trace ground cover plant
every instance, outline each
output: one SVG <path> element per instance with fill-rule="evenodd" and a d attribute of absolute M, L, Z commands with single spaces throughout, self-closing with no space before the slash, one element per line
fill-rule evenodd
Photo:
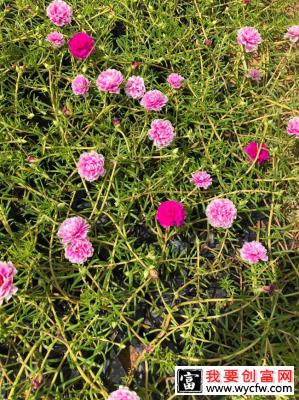
<path fill-rule="evenodd" d="M 69 1 L 61 13 L 44 1 L 18 0 L 12 2 L 0 1 L 0 88 L 0 256 L 0 398 L 13 400 L 26 399 L 103 399 L 122 385 L 138 394 L 127 394 L 135 399 L 174 399 L 174 366 L 179 365 L 294 365 L 298 367 L 298 215 L 297 209 L 299 112 L 298 79 L 299 29 L 298 4 L 292 0 L 123 1 Z"/>

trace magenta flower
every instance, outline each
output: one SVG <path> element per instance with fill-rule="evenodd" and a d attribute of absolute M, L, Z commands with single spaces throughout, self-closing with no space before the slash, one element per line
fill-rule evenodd
<path fill-rule="evenodd" d="M 121 84 L 123 80 L 123 76 L 121 72 L 115 69 L 108 69 L 102 72 L 101 72 L 96 81 L 96 84 L 99 90 L 104 92 L 113 93 L 120 93 L 120 89 L 119 87 Z"/>
<path fill-rule="evenodd" d="M 115 391 L 110 394 L 107 400 L 140 400 L 140 397 L 134 391 L 130 391 L 127 387 L 121 386 L 120 386 L 118 390 Z"/>
<path fill-rule="evenodd" d="M 70 38 L 68 43 L 70 52 L 76 59 L 80 59 L 82 60 L 87 58 L 91 53 L 95 51 L 94 44 L 94 39 L 90 36 L 84 32 L 79 32 L 74 35 L 74 36 Z"/>
<path fill-rule="evenodd" d="M 145 93 L 145 86 L 143 78 L 139 76 L 133 76 L 129 78 L 125 87 L 125 92 L 127 96 L 132 98 L 135 99 L 139 99 L 143 97 Z"/>
<path fill-rule="evenodd" d="M 153 140 L 155 146 L 159 147 L 157 148 L 162 148 L 170 144 L 173 140 L 175 136 L 174 128 L 173 127 L 170 121 L 166 120 L 159 119 L 155 119 L 151 124 L 151 128 L 148 132 L 148 136 L 150 140 Z"/>
<path fill-rule="evenodd" d="M 168 200 L 170 201 L 165 201 L 160 204 L 157 211 L 156 215 L 156 219 L 162 227 L 166 228 L 173 226 L 179 227 L 183 224 L 186 217 L 186 211 L 182 203 L 176 201 Z"/>
<path fill-rule="evenodd" d="M 63 46 L 64 44 L 64 38 L 63 34 L 60 33 L 56 31 L 53 32 L 52 32 L 47 36 L 46 40 L 54 46 L 58 48 Z"/>
<path fill-rule="evenodd" d="M 173 89 L 180 89 L 183 83 L 184 79 L 185 78 L 176 73 L 172 73 L 168 76 L 167 81 Z"/>
<path fill-rule="evenodd" d="M 244 45 L 245 49 L 245 52 L 252 52 L 256 50 L 257 50 L 258 46 L 262 41 L 261 37 L 259 33 L 255 28 L 251 27 L 245 27 L 238 30 L 237 35 L 237 40 L 238 44 L 243 45 Z"/>
<path fill-rule="evenodd" d="M 55 0 L 51 2 L 47 8 L 47 15 L 50 20 L 57 26 L 61 27 L 65 25 L 70 24 L 72 19 L 72 9 L 67 3 L 62 0 Z"/>
<path fill-rule="evenodd" d="M 106 171 L 104 167 L 105 159 L 103 155 L 98 153 L 95 150 L 90 152 L 85 152 L 81 154 L 77 166 L 78 172 L 81 177 L 82 178 L 90 182 L 97 180 L 100 176 L 103 177 Z"/>
<path fill-rule="evenodd" d="M 224 228 L 226 229 L 231 227 L 234 220 L 237 216 L 237 211 L 235 206 L 231 200 L 227 199 L 215 199 L 210 202 L 206 209 L 206 214 L 208 221 L 213 227 L 218 228 Z"/>
<path fill-rule="evenodd" d="M 266 249 L 260 242 L 256 241 L 251 241 L 253 242 L 245 242 L 241 249 L 240 250 L 240 255 L 242 259 L 243 260 L 251 264 L 255 264 L 259 262 L 260 261 L 268 261 L 267 251 Z"/>
<path fill-rule="evenodd" d="M 287 133 L 296 137 L 297 138 L 299 138 L 299 117 L 295 117 L 291 119 L 290 119 L 288 123 L 287 129 Z"/>
<path fill-rule="evenodd" d="M 258 154 L 258 157 L 256 163 L 260 165 L 264 163 L 269 160 L 270 156 L 269 152 L 267 149 L 266 143 L 261 146 L 259 143 L 254 142 L 250 142 L 248 145 L 243 148 L 244 152 L 248 155 L 251 160 L 254 161 Z"/>
<path fill-rule="evenodd" d="M 60 239 L 60 240 L 63 245 L 67 245 L 68 244 L 76 239 L 86 239 L 90 226 L 84 218 L 80 217 L 70 217 L 72 218 L 67 218 L 60 226 L 58 231 L 57 234 Z"/>
<path fill-rule="evenodd" d="M 90 85 L 90 81 L 83 75 L 79 75 L 75 77 L 72 82 L 72 90 L 75 95 L 81 95 L 83 96 L 87 94 L 89 90 Z"/>
<path fill-rule="evenodd" d="M 259 70 L 257 69 L 252 68 L 250 69 L 249 69 L 248 73 L 248 77 L 255 81 L 260 81 L 261 77 L 261 74 Z"/>
<path fill-rule="evenodd" d="M 289 39 L 292 43 L 296 43 L 298 41 L 299 37 L 299 25 L 295 25 L 293 26 L 289 27 L 287 33 L 283 37 Z"/>
<path fill-rule="evenodd" d="M 65 258 L 69 260 L 72 263 L 78 264 L 82 264 L 87 261 L 87 259 L 91 257 L 93 255 L 94 251 L 93 247 L 90 241 L 86 238 L 84 239 L 75 239 L 71 242 L 66 245 L 65 250 Z"/>
<path fill-rule="evenodd" d="M 160 111 L 166 104 L 168 100 L 168 99 L 163 93 L 158 90 L 152 90 L 147 92 L 146 92 L 142 99 L 140 103 L 147 111 Z"/>
<path fill-rule="evenodd" d="M 202 188 L 207 189 L 212 183 L 212 179 L 210 175 L 205 171 L 199 171 L 192 173 L 192 181 L 197 188 Z"/>
<path fill-rule="evenodd" d="M 14 266 L 10 261 L 8 262 L 1 262 L 0 260 L 0 304 L 1 306 L 4 300 L 8 301 L 17 291 L 19 289 L 13 285 L 13 279 L 17 272 Z"/>

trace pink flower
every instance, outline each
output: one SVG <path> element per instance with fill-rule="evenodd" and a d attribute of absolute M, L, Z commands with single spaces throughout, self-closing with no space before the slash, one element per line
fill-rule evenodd
<path fill-rule="evenodd" d="M 167 81 L 173 89 L 180 89 L 183 83 L 184 79 L 185 78 L 176 73 L 172 73 L 168 76 Z"/>
<path fill-rule="evenodd" d="M 251 27 L 245 27 L 238 30 L 237 36 L 237 40 L 238 44 L 246 46 L 245 47 L 245 52 L 252 52 L 256 50 L 257 50 L 258 46 L 262 41 L 261 37 L 259 33 L 255 28 Z"/>
<path fill-rule="evenodd" d="M 173 140 L 175 136 L 174 128 L 173 127 L 170 121 L 166 120 L 159 119 L 155 119 L 151 124 L 151 128 L 148 132 L 148 135 L 149 139 L 153 140 L 155 145 L 159 148 L 162 148 L 170 144 Z"/>
<path fill-rule="evenodd" d="M 252 68 L 250 69 L 249 69 L 248 73 L 248 77 L 255 81 L 260 81 L 261 77 L 261 74 L 259 70 L 257 69 Z"/>
<path fill-rule="evenodd" d="M 70 115 L 70 111 L 69 110 L 65 105 L 62 110 L 63 114 L 66 116 Z"/>
<path fill-rule="evenodd" d="M 254 241 L 251 242 L 245 242 L 240 250 L 240 255 L 242 259 L 243 260 L 248 262 L 251 264 L 255 264 L 259 262 L 260 260 L 263 261 L 268 261 L 267 250 L 260 242 Z"/>
<path fill-rule="evenodd" d="M 243 4 L 247 5 L 248 4 L 249 4 L 251 0 L 243 0 Z"/>
<path fill-rule="evenodd" d="M 296 43 L 298 41 L 299 37 L 299 25 L 295 25 L 293 26 L 289 27 L 287 33 L 283 37 L 289 39 L 292 43 Z"/>
<path fill-rule="evenodd" d="M 60 239 L 61 243 L 65 245 L 68 244 L 76 239 L 86 239 L 90 227 L 89 225 L 84 218 L 80 217 L 70 217 L 72 218 L 67 218 L 60 226 L 58 231 L 57 234 Z"/>
<path fill-rule="evenodd" d="M 18 290 L 13 284 L 13 279 L 17 272 L 14 266 L 10 261 L 8 262 L 1 262 L 0 260 L 0 304 L 1 306 L 4 300 L 8 301 L 17 291 Z"/>
<path fill-rule="evenodd" d="M 64 38 L 63 34 L 60 33 L 56 31 L 55 32 L 51 32 L 47 37 L 46 40 L 53 45 L 58 48 L 63 46 L 64 44 Z"/>
<path fill-rule="evenodd" d="M 71 263 L 82 264 L 87 261 L 87 259 L 91 257 L 93 255 L 94 251 L 93 247 L 90 241 L 86 238 L 84 239 L 75 239 L 71 242 L 65 247 L 65 258 L 69 260 Z"/>
<path fill-rule="evenodd" d="M 212 179 L 210 175 L 205 171 L 198 171 L 194 173 L 192 173 L 192 180 L 196 187 L 198 188 L 202 188 L 207 189 L 212 183 Z"/>
<path fill-rule="evenodd" d="M 266 162 L 270 157 L 269 150 L 268 152 L 266 144 L 261 145 L 258 143 L 254 142 L 250 142 L 248 145 L 243 148 L 244 152 L 248 155 L 251 160 L 254 161 L 258 154 L 258 158 L 256 162 L 256 163 L 260 165 Z"/>
<path fill-rule="evenodd" d="M 118 390 L 115 391 L 110 394 L 107 400 L 140 400 L 140 397 L 134 391 L 130 391 L 127 387 L 121 386 L 120 386 Z"/>
<path fill-rule="evenodd" d="M 168 100 L 168 99 L 163 93 L 158 90 L 154 90 L 146 92 L 140 103 L 147 111 L 160 111 L 166 104 Z"/>
<path fill-rule="evenodd" d="M 79 32 L 69 39 L 68 46 L 69 44 L 69 50 L 72 55 L 77 59 L 86 59 L 91 53 L 95 51 L 94 44 L 94 39 L 90 36 L 84 32 Z"/>
<path fill-rule="evenodd" d="M 289 135 L 293 135 L 297 138 L 299 138 L 299 117 L 295 117 L 291 119 L 290 119 L 288 123 L 287 132 Z"/>
<path fill-rule="evenodd" d="M 61 27 L 65 25 L 70 24 L 72 19 L 72 9 L 67 3 L 62 0 L 55 0 L 51 2 L 47 8 L 47 15 L 50 20 L 57 26 Z"/>
<path fill-rule="evenodd" d="M 104 92 L 113 93 L 120 93 L 120 89 L 119 87 L 121 84 L 123 80 L 123 76 L 121 72 L 115 69 L 108 69 L 102 72 L 101 72 L 96 81 L 96 84 L 99 90 Z"/>
<path fill-rule="evenodd" d="M 160 204 L 157 211 L 156 215 L 156 219 L 160 224 L 161 226 L 165 228 L 173 226 L 177 226 L 178 227 L 182 225 L 183 224 L 186 217 L 186 211 L 182 203 L 176 201 L 168 200 L 170 201 L 165 201 Z"/>
<path fill-rule="evenodd" d="M 143 97 L 145 93 L 145 86 L 143 78 L 139 76 L 133 76 L 129 78 L 125 87 L 125 92 L 127 96 L 132 98 L 135 99 L 139 99 Z"/>
<path fill-rule="evenodd" d="M 91 182 L 98 179 L 100 176 L 104 176 L 106 171 L 104 165 L 105 159 L 103 155 L 98 153 L 95 150 L 90 152 L 85 152 L 81 154 L 79 160 L 77 164 L 78 172 L 81 177 Z"/>
<path fill-rule="evenodd" d="M 75 95 L 83 95 L 83 96 L 87 94 L 89 90 L 90 84 L 90 82 L 86 77 L 82 75 L 79 75 L 75 77 L 72 82 L 72 90 Z"/>
<path fill-rule="evenodd" d="M 234 220 L 237 216 L 237 211 L 235 206 L 231 200 L 225 199 L 215 199 L 210 202 L 206 209 L 206 214 L 208 221 L 213 227 L 218 228 L 224 228 L 226 229 L 231 227 Z"/>

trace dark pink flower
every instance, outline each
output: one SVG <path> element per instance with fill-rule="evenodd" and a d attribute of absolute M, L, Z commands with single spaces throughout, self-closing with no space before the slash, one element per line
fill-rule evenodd
<path fill-rule="evenodd" d="M 160 224 L 161 226 L 165 228 L 173 226 L 179 227 L 183 224 L 186 217 L 186 211 L 182 203 L 176 201 L 168 200 L 170 201 L 165 201 L 160 204 L 157 211 L 156 215 L 156 219 Z"/>
<path fill-rule="evenodd" d="M 244 152 L 248 155 L 251 160 L 254 161 L 258 154 L 258 158 L 256 162 L 256 163 L 260 165 L 264 163 L 269 160 L 270 156 L 269 152 L 268 152 L 266 144 L 263 144 L 262 146 L 258 143 L 254 142 L 250 142 L 248 145 L 243 148 Z"/>
<path fill-rule="evenodd" d="M 77 59 L 85 59 L 95 50 L 94 45 L 94 39 L 90 36 L 84 32 L 79 32 L 69 39 L 69 50 L 73 56 Z"/>

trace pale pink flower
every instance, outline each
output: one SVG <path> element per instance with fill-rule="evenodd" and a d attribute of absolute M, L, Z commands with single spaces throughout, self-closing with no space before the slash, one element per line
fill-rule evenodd
<path fill-rule="evenodd" d="M 197 171 L 193 173 L 192 174 L 192 181 L 197 188 L 202 188 L 207 189 L 212 183 L 212 179 L 210 175 L 205 171 Z"/>
<path fill-rule="evenodd" d="M 283 37 L 289 39 L 292 43 L 296 43 L 298 41 L 299 37 L 299 25 L 295 25 L 293 26 L 289 27 L 287 33 Z"/>
<path fill-rule="evenodd" d="M 94 251 L 93 247 L 90 241 L 86 238 L 84 239 L 74 239 L 73 241 L 66 245 L 65 250 L 65 258 L 69 260 L 71 263 L 82 264 L 87 261 L 87 259 L 91 257 L 93 255 Z"/>
<path fill-rule="evenodd" d="M 160 111 L 166 104 L 168 100 L 168 99 L 163 93 L 158 90 L 152 90 L 147 92 L 146 92 L 142 99 L 140 103 L 147 111 Z"/>
<path fill-rule="evenodd" d="M 75 77 L 72 82 L 72 90 L 75 95 L 81 95 L 83 96 L 87 94 L 89 90 L 90 85 L 90 81 L 83 75 L 79 75 Z"/>
<path fill-rule="evenodd" d="M 70 24 L 72 19 L 72 9 L 67 3 L 62 0 L 53 0 L 49 5 L 47 8 L 47 15 L 50 20 L 57 26 L 61 27 L 65 25 Z"/>
<path fill-rule="evenodd" d="M 235 206 L 231 200 L 227 199 L 215 199 L 210 202 L 206 209 L 206 214 L 208 221 L 213 227 L 218 228 L 226 228 L 224 229 L 230 228 L 234 220 L 237 216 L 237 211 Z"/>
<path fill-rule="evenodd" d="M 162 148 L 170 144 L 173 140 L 175 136 L 175 132 L 173 127 L 170 121 L 166 120 L 159 119 L 155 119 L 151 124 L 151 128 L 148 132 L 148 135 L 149 139 L 153 140 L 154 144 L 159 148 Z"/>
<path fill-rule="evenodd" d="M 180 89 L 183 83 L 184 79 L 185 78 L 176 73 L 172 73 L 168 76 L 167 81 L 172 88 L 176 89 Z"/>
<path fill-rule="evenodd" d="M 287 132 L 290 135 L 292 135 L 296 137 L 297 138 L 299 138 L 299 117 L 295 117 L 291 119 L 290 119 L 288 123 Z"/>
<path fill-rule="evenodd" d="M 0 304 L 1 306 L 4 300 L 8 301 L 17 291 L 18 290 L 13 284 L 13 279 L 17 272 L 14 266 L 10 261 L 8 262 L 1 262 L 0 260 Z"/>
<path fill-rule="evenodd" d="M 56 32 L 52 32 L 47 36 L 46 40 L 53 45 L 58 48 L 63 46 L 64 44 L 64 37 L 62 33 L 55 31 Z"/>
<path fill-rule="evenodd" d="M 102 72 L 101 72 L 96 81 L 96 84 L 99 90 L 104 92 L 113 93 L 120 93 L 120 89 L 119 87 L 121 84 L 123 80 L 123 76 L 121 72 L 115 69 L 108 69 Z"/>
<path fill-rule="evenodd" d="M 127 387 L 121 386 L 120 386 L 118 390 L 115 391 L 110 394 L 107 400 L 140 400 L 140 398 L 135 391 L 130 391 Z"/>
<path fill-rule="evenodd" d="M 245 242 L 240 250 L 240 255 L 243 260 L 251 264 L 255 264 L 259 262 L 260 261 L 268 261 L 267 251 L 266 249 L 260 242 L 256 241 L 251 241 L 253 242 Z"/>
<path fill-rule="evenodd" d="M 76 239 L 83 239 L 87 238 L 88 230 L 89 232 L 90 227 L 86 220 L 84 218 L 80 217 L 70 217 L 72 218 L 67 218 L 60 226 L 58 231 L 57 234 L 60 239 L 61 243 L 65 245 L 75 240 Z"/>
<path fill-rule="evenodd" d="M 179 227 L 183 224 L 187 214 L 183 204 L 177 201 L 172 200 L 168 200 L 161 203 L 158 208 L 156 215 L 156 219 L 162 227 L 166 228 L 173 226 Z"/>
<path fill-rule="evenodd" d="M 129 78 L 125 87 L 125 92 L 127 96 L 132 98 L 135 99 L 139 99 L 143 97 L 145 93 L 145 86 L 143 78 L 139 76 L 133 76 Z"/>
<path fill-rule="evenodd" d="M 248 77 L 255 81 L 260 81 L 261 77 L 261 74 L 259 70 L 254 68 L 250 68 L 252 69 L 249 69 L 248 73 Z"/>
<path fill-rule="evenodd" d="M 246 27 L 239 29 L 237 33 L 237 40 L 238 44 L 243 45 L 244 45 L 245 49 L 245 52 L 252 52 L 256 50 L 257 50 L 258 46 L 262 41 L 261 37 L 259 33 L 255 28 L 251 27 Z"/>
<path fill-rule="evenodd" d="M 80 176 L 86 180 L 91 182 L 97 180 L 100 176 L 103 177 L 106 171 L 104 167 L 105 159 L 103 155 L 98 153 L 95 150 L 90 152 L 85 152 L 81 154 L 77 166 L 78 172 Z"/>

